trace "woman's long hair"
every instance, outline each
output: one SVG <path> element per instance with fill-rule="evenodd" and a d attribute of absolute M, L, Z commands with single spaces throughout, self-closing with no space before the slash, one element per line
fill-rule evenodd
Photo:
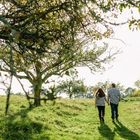
<path fill-rule="evenodd" d="M 104 92 L 100 87 L 96 93 L 96 96 L 99 97 L 105 97 L 105 93 Z"/>

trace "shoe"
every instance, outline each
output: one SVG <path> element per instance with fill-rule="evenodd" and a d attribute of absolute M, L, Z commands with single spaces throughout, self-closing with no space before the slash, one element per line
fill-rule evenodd
<path fill-rule="evenodd" d="M 119 121 L 117 116 L 116 119 L 117 123 Z"/>
<path fill-rule="evenodd" d="M 102 121 L 104 124 L 104 118 L 102 116 Z"/>

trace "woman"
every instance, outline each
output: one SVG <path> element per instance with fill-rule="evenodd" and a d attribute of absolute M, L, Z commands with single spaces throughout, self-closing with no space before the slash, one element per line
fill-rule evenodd
<path fill-rule="evenodd" d="M 99 108 L 98 109 L 99 117 L 100 122 L 104 122 L 105 110 L 105 101 L 108 103 L 104 92 L 100 87 L 95 94 L 95 107 Z"/>

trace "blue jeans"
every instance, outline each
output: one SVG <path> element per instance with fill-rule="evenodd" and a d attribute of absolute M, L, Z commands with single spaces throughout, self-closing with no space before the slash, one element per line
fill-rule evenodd
<path fill-rule="evenodd" d="M 110 103 L 111 109 L 111 118 L 113 119 L 117 118 L 115 119 L 118 119 L 118 115 L 119 117 L 118 112 L 118 104 L 116 104 Z"/>
<path fill-rule="evenodd" d="M 100 121 L 104 118 L 105 112 L 105 106 L 97 106 L 98 108 L 98 113 Z"/>

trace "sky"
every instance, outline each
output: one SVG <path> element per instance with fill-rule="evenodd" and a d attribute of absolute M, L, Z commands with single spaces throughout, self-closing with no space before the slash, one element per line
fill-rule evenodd
<path fill-rule="evenodd" d="M 128 87 L 135 87 L 135 81 L 140 80 L 140 34 L 140 29 L 138 30 L 133 30 L 133 31 L 129 29 L 128 25 L 124 24 L 126 25 L 124 25 L 113 27 L 114 31 L 114 36 L 112 37 L 116 39 L 108 39 L 108 43 L 110 47 L 112 47 L 117 48 L 121 50 L 121 53 L 115 57 L 117 58 L 109 64 L 109 68 L 107 68 L 105 72 L 92 74 L 89 69 L 85 68 L 83 69 L 79 69 L 79 77 L 84 80 L 85 84 L 90 86 L 94 85 L 99 82 L 103 82 L 107 81 L 117 83 L 119 82 L 127 88 Z M 140 19 L 140 14 L 137 9 L 132 9 L 134 8 L 130 9 L 126 9 L 117 19 L 119 23 L 124 22 L 133 17 L 137 19 Z"/>
<path fill-rule="evenodd" d="M 90 85 L 92 86 L 98 82 L 110 81 L 111 82 L 118 82 L 125 86 L 126 87 L 134 87 L 134 83 L 136 80 L 140 80 L 140 38 L 140 31 L 137 30 L 133 31 L 128 29 L 128 26 L 124 25 L 122 26 L 114 28 L 115 34 L 113 38 L 115 38 L 118 40 L 112 40 L 114 39 L 109 40 L 109 45 L 113 47 L 117 47 L 121 49 L 121 53 L 117 55 L 115 60 L 110 63 L 110 68 L 107 68 L 105 72 L 101 73 L 92 74 L 87 68 L 81 69 L 79 69 L 79 74 L 80 78 L 84 80 L 85 84 Z"/>

